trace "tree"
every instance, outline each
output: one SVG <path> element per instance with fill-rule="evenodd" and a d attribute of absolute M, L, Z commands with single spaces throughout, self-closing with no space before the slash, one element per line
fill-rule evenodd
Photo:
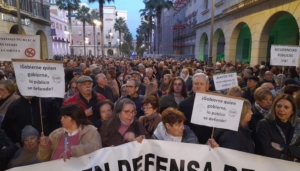
<path fill-rule="evenodd" d="M 159 54 L 161 38 L 161 18 L 162 10 L 166 8 L 168 10 L 172 8 L 173 4 L 174 3 L 170 0 L 151 0 L 147 1 L 144 1 L 145 5 L 145 9 L 154 10 L 156 13 L 157 22 L 157 26 L 158 34 L 157 33 L 158 39 L 158 48 L 157 46 L 158 54 Z"/>
<path fill-rule="evenodd" d="M 103 29 L 104 25 L 103 18 L 104 15 L 103 10 L 104 5 L 107 1 L 107 3 L 114 2 L 114 0 L 87 0 L 90 2 L 88 3 L 98 2 L 99 4 L 99 11 L 101 26 L 100 24 L 101 36 L 101 47 L 102 57 L 104 57 L 104 36 L 103 32 L 104 34 Z"/>
<path fill-rule="evenodd" d="M 91 19 L 89 24 L 93 25 L 93 30 L 94 44 L 94 56 L 96 56 L 96 43 L 98 44 L 98 37 L 97 39 L 97 43 L 96 40 L 95 33 L 95 29 L 96 25 L 93 21 L 98 19 L 99 17 L 99 13 L 97 11 L 93 10 L 91 12 Z"/>
<path fill-rule="evenodd" d="M 155 9 L 151 8 L 140 9 L 141 14 L 139 15 L 144 18 L 148 25 L 149 29 L 148 36 L 149 34 L 149 52 L 152 53 L 152 32 L 155 27 L 155 25 L 153 19 L 156 15 Z M 144 1 L 145 5 L 146 7 L 146 1 Z"/>
<path fill-rule="evenodd" d="M 80 6 L 79 7 L 80 0 L 57 0 L 56 3 L 56 4 L 60 10 L 68 11 L 68 19 L 69 31 L 70 51 L 71 55 L 73 55 L 73 48 L 72 44 L 73 46 L 72 33 L 72 26 L 71 19 L 72 11 L 74 11 L 78 10 Z"/>
<path fill-rule="evenodd" d="M 121 50 L 124 55 L 125 53 L 128 57 L 130 53 L 131 52 L 129 44 L 127 42 L 123 42 L 121 46 Z"/>
<path fill-rule="evenodd" d="M 89 12 L 90 10 L 91 9 L 85 6 L 81 6 L 81 7 L 78 11 L 76 18 L 77 19 L 81 21 L 83 25 L 83 36 L 84 52 L 84 56 L 86 56 L 86 52 L 85 37 L 85 27 L 86 23 L 91 23 L 91 16 Z"/>
<path fill-rule="evenodd" d="M 120 17 L 116 19 L 115 22 L 114 26 L 114 30 L 119 32 L 119 38 L 121 43 L 122 38 L 121 40 L 122 32 L 124 33 L 125 32 L 127 27 L 126 22 L 124 19 L 125 18 Z M 119 52 L 121 52 L 121 44 L 120 42 L 119 45 Z"/>

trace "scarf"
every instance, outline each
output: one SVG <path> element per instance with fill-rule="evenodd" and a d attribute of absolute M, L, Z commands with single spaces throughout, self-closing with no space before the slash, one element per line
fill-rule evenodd
<path fill-rule="evenodd" d="M 270 108 L 269 110 L 265 110 L 259 106 L 259 103 L 258 105 L 256 101 L 255 104 L 254 104 L 256 108 L 264 117 L 270 113 Z"/>
<path fill-rule="evenodd" d="M 154 125 L 155 127 L 154 123 L 155 119 L 156 118 L 158 114 L 156 112 L 154 113 L 149 116 L 144 117 L 143 124 L 147 129 L 148 132 L 150 132 L 154 131 Z"/>

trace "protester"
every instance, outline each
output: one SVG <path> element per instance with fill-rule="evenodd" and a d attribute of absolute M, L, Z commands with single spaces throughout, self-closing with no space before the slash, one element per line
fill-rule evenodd
<path fill-rule="evenodd" d="M 186 125 L 183 124 L 186 120 L 186 118 L 183 113 L 176 109 L 172 108 L 168 108 L 163 111 L 161 120 L 162 120 L 158 125 L 154 132 L 152 136 L 152 139 L 168 141 L 174 142 L 178 142 L 189 143 L 198 144 L 198 142 L 197 138 L 192 130 Z"/>
<path fill-rule="evenodd" d="M 153 95 L 148 95 L 150 96 L 146 96 L 143 101 L 143 106 L 144 116 L 139 117 L 139 121 L 145 128 L 148 132 L 149 136 L 153 136 L 152 135 L 157 126 L 161 121 L 161 116 L 158 112 L 159 105 L 159 101 L 157 97 Z"/>
<path fill-rule="evenodd" d="M 106 77 L 105 74 L 101 73 L 95 76 L 96 83 L 97 83 L 93 89 L 96 93 L 98 93 L 102 95 L 107 99 L 108 99 L 112 102 L 115 102 L 117 100 L 113 93 L 112 89 L 108 86 L 107 85 L 108 82 Z"/>
<path fill-rule="evenodd" d="M 67 86 L 67 91 L 64 98 L 65 100 L 78 93 L 78 91 L 76 81 L 78 79 L 74 78 L 69 82 L 69 84 Z"/>
<path fill-rule="evenodd" d="M 114 97 L 114 99 L 118 99 L 119 97 L 119 90 L 118 85 L 116 79 L 116 72 L 113 70 L 108 70 L 106 73 L 107 82 L 107 86 L 110 87 L 113 93 Z"/>
<path fill-rule="evenodd" d="M 91 125 L 85 114 L 85 112 L 81 105 L 75 103 L 71 103 L 62 107 L 60 111 L 62 127 L 57 129 L 50 134 L 49 137 L 42 136 L 40 139 L 40 145 L 38 155 L 39 160 L 43 161 L 56 160 L 62 158 L 64 159 L 72 157 L 79 157 L 85 155 L 102 148 L 101 138 L 99 132 L 98 134 L 97 128 Z"/>
<path fill-rule="evenodd" d="M 248 128 L 248 124 L 252 117 L 251 104 L 248 100 L 245 100 L 243 104 L 240 120 L 239 125 L 238 131 L 227 130 L 223 129 L 216 129 L 215 133 L 214 134 L 214 138 L 217 143 L 221 147 L 227 148 L 244 152 L 250 153 L 254 153 L 254 143 L 252 139 L 251 140 L 251 135 L 252 131 Z"/>
<path fill-rule="evenodd" d="M 132 140 L 137 140 L 139 141 L 145 138 L 149 138 L 149 134 L 148 133 L 142 124 L 138 122 L 135 118 L 137 112 L 135 103 L 130 100 L 131 99 L 125 98 L 117 102 L 117 103 L 112 116 L 110 119 L 103 123 L 101 127 L 101 131 L 102 143 L 104 147 L 115 146 L 121 145 L 122 144 L 128 141 L 128 140 L 124 141 L 124 135 L 127 133 L 131 132 L 130 134 L 134 133 L 134 137 L 131 137 Z"/>
<path fill-rule="evenodd" d="M 78 68 L 74 68 L 73 71 L 73 76 L 74 78 L 78 78 L 82 76 L 83 74 L 83 73 L 82 69 L 77 67 Z"/>
<path fill-rule="evenodd" d="M 230 96 L 238 97 L 242 97 L 243 93 L 242 89 L 238 86 L 234 86 L 230 88 L 229 88 L 227 92 L 227 95 Z"/>
<path fill-rule="evenodd" d="M 170 82 L 172 78 L 171 74 L 165 74 L 163 77 L 163 81 L 160 86 L 159 89 L 162 93 L 163 95 L 167 94 L 167 91 L 169 87 L 170 83 Z"/>
<path fill-rule="evenodd" d="M 178 108 L 179 103 L 185 99 L 186 97 L 187 99 L 187 88 L 184 81 L 181 77 L 175 77 L 171 82 L 169 86 L 168 93 L 168 94 L 162 97 L 159 102 L 160 113 L 164 110 L 169 107 L 176 108 Z"/>
<path fill-rule="evenodd" d="M 106 99 L 107 100 L 102 100 L 98 102 L 97 107 L 99 109 L 100 119 L 96 121 L 95 126 L 97 129 L 98 127 L 99 133 L 103 122 L 108 120 L 108 119 L 112 117 L 112 116 L 114 105 L 110 100 Z"/>
<path fill-rule="evenodd" d="M 4 80 L 0 81 L 0 128 L 1 126 L 8 108 L 11 103 L 20 97 L 21 96 L 16 95 L 16 87 L 14 83 L 10 80 Z"/>
<path fill-rule="evenodd" d="M 245 87 L 242 89 L 243 91 L 244 92 L 242 97 L 250 101 L 251 104 L 253 105 L 255 101 L 254 100 L 254 92 L 258 86 L 259 78 L 255 76 L 249 76 L 247 79 L 247 87 Z"/>
<path fill-rule="evenodd" d="M 134 71 L 132 72 L 131 73 L 131 77 L 136 80 L 140 82 L 141 82 L 141 76 L 139 72 L 135 71 Z M 145 85 L 140 83 L 139 85 L 138 92 L 139 95 L 145 95 L 146 86 Z"/>
<path fill-rule="evenodd" d="M 181 72 L 181 76 L 184 80 L 188 91 L 191 91 L 192 89 L 192 78 L 189 74 L 189 72 L 187 68 L 183 68 Z"/>
<path fill-rule="evenodd" d="M 274 100 L 273 104 L 271 108 L 271 113 L 262 120 L 258 122 L 256 134 L 257 144 L 259 150 L 263 156 L 292 161 L 296 161 L 300 159 L 300 141 L 298 141 L 300 135 L 297 130 L 300 126 L 300 121 L 297 115 L 297 106 L 294 99 L 292 95 L 278 95 Z"/>
<path fill-rule="evenodd" d="M 76 80 L 77 86 L 79 93 L 78 93 L 73 96 L 69 98 L 64 101 L 63 105 L 65 105 L 76 102 L 77 103 L 78 103 L 82 106 L 85 111 L 86 115 L 90 121 L 91 123 L 95 123 L 99 118 L 97 106 L 97 102 L 100 100 L 104 100 L 106 98 L 102 95 L 97 93 L 92 90 L 93 82 L 92 84 L 93 80 L 88 76 L 81 76 Z"/>
<path fill-rule="evenodd" d="M 19 148 L 16 152 L 14 156 L 11 160 L 9 164 L 9 168 L 24 166 L 34 164 L 42 162 L 38 159 L 37 155 L 39 147 L 39 140 L 40 136 L 38 131 L 36 129 L 29 125 L 28 125 L 23 128 L 21 136 L 22 137 L 22 141 L 24 145 L 23 147 Z"/>
<path fill-rule="evenodd" d="M 4 130 L 0 129 L 0 170 L 5 170 L 7 169 L 7 165 L 10 160 L 13 156 L 15 152 L 17 149 L 13 142 L 9 139 L 6 135 Z"/>

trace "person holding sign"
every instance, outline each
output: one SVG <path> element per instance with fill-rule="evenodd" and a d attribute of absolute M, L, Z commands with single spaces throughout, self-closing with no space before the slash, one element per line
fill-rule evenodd
<path fill-rule="evenodd" d="M 101 139 L 96 127 L 92 126 L 86 117 L 84 109 L 80 105 L 75 103 L 71 103 L 62 107 L 60 110 L 62 128 L 59 128 L 52 132 L 48 137 L 42 136 L 40 139 L 40 144 L 38 154 L 38 160 L 43 161 L 56 160 L 62 158 L 66 161 L 66 158 L 75 157 L 79 157 L 93 152 L 101 148 L 102 148 Z"/>
<path fill-rule="evenodd" d="M 271 113 L 262 120 L 258 122 L 256 134 L 257 141 L 257 145 L 260 151 L 263 156 L 292 161 L 300 161 L 300 136 L 299 132 L 300 124 L 300 120 L 297 116 L 297 106 L 293 96 L 284 94 L 285 95 L 278 95 L 275 99 L 271 108 Z"/>
<path fill-rule="evenodd" d="M 186 125 L 183 124 L 186 120 L 186 118 L 183 113 L 176 109 L 172 108 L 168 108 L 163 111 L 162 116 L 162 120 L 158 125 L 152 136 L 152 139 L 168 141 L 175 142 L 191 143 L 198 144 L 198 141 L 196 136 L 192 130 Z"/>
<path fill-rule="evenodd" d="M 237 132 L 236 131 L 221 129 L 216 129 L 214 136 L 215 141 L 217 142 L 220 147 L 222 147 L 240 151 L 250 153 L 254 153 L 254 148 L 255 146 L 253 140 L 251 139 L 251 135 L 252 131 L 248 128 L 248 124 L 252 117 L 251 104 L 248 100 L 245 100 L 243 104 L 242 113 L 241 112 L 240 123 L 239 128 Z"/>

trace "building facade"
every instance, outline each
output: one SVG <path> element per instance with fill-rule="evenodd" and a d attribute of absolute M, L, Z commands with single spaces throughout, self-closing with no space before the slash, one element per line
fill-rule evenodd
<path fill-rule="evenodd" d="M 291 45 L 299 45 L 300 6 L 300 0 L 294 0 L 287 1 L 277 0 L 216 0 L 215 9 L 215 15 L 212 46 L 213 51 L 212 52 L 213 61 L 224 59 L 227 61 L 235 61 L 238 59 L 244 62 L 248 62 L 252 65 L 258 64 L 261 61 L 270 61 L 270 49 L 272 44 Z M 206 60 L 208 55 L 208 48 L 211 43 L 209 40 L 209 36 L 211 32 L 211 8 L 212 4 L 210 0 L 199 0 L 196 30 L 196 41 L 195 50 L 196 58 L 202 60 Z"/>
<path fill-rule="evenodd" d="M 53 55 L 65 55 L 70 54 L 69 39 L 69 31 L 68 20 L 67 16 L 68 12 L 67 11 L 59 10 L 57 6 L 56 5 L 56 1 L 54 0 L 49 0 L 50 8 L 51 31 L 52 41 L 52 47 Z"/>
<path fill-rule="evenodd" d="M 114 30 L 114 26 L 115 20 L 119 17 L 123 17 L 127 22 L 127 11 L 117 10 L 115 6 L 104 6 L 104 14 L 103 23 L 104 21 L 103 33 L 101 33 L 100 26 L 95 26 L 95 35 L 94 32 L 94 26 L 90 24 L 86 23 L 85 31 L 86 33 L 85 38 L 83 38 L 83 27 L 82 22 L 72 17 L 72 36 L 73 42 L 74 54 L 79 55 L 84 55 L 84 49 L 83 42 L 86 46 L 86 56 L 92 56 L 90 55 L 96 56 L 101 55 L 101 34 L 105 35 L 104 36 L 104 55 L 117 55 L 119 52 L 119 43 L 122 43 L 122 35 L 119 39 L 119 32 Z M 99 9 L 94 9 L 97 11 Z"/>
<path fill-rule="evenodd" d="M 40 59 L 49 59 L 53 58 L 52 49 L 52 39 L 50 33 L 50 28 L 51 24 L 49 7 L 48 3 L 42 0 L 22 0 L 20 2 L 22 31 L 22 35 L 40 35 L 41 49 Z M 0 33 L 17 34 L 18 31 L 17 18 L 16 0 L 0 0 Z"/>

